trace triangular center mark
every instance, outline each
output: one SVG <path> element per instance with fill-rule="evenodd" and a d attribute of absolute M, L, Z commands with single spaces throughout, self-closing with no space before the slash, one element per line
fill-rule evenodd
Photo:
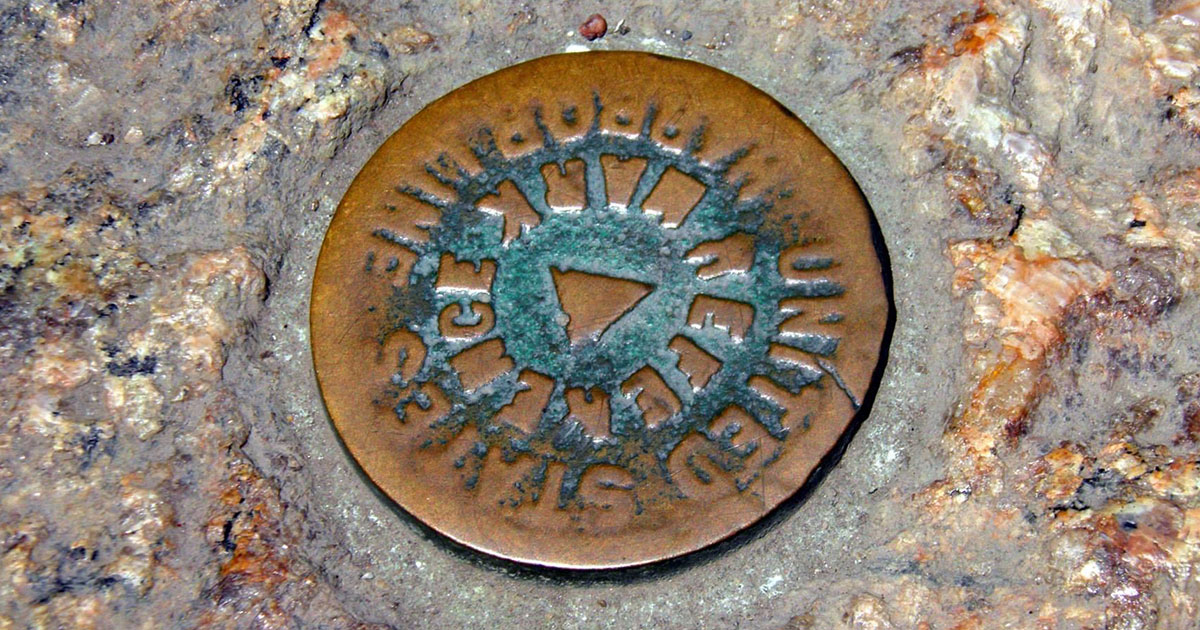
<path fill-rule="evenodd" d="M 566 271 L 550 268 L 561 307 L 569 319 L 566 328 L 570 342 L 574 344 L 588 338 L 597 338 L 613 323 L 629 311 L 653 289 L 652 285 L 630 280 L 572 270 Z"/>

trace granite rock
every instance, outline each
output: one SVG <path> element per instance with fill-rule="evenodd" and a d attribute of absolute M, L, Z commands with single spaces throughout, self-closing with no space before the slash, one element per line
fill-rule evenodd
<path fill-rule="evenodd" d="M 0 628 L 135 627 L 990 628 L 1184 628 L 1200 619 L 1200 342 L 1193 324 L 1200 312 L 1200 3 L 1183 0 L 808 0 L 755 3 L 622 1 L 613 3 L 264 1 L 115 4 L 37 1 L 0 7 L 0 528 Z M 324 417 L 308 357 L 306 303 L 317 248 L 339 197 L 368 156 L 402 121 L 451 88 L 517 61 L 582 47 L 644 50 L 709 62 L 759 85 L 801 116 L 847 164 L 874 208 L 890 252 L 898 320 L 875 406 L 836 468 L 802 505 L 743 545 L 668 572 L 583 582 L 507 572 L 448 549 L 388 507 L 360 478 Z M 604 38 L 584 41 L 578 26 L 599 10 L 609 25 Z"/>

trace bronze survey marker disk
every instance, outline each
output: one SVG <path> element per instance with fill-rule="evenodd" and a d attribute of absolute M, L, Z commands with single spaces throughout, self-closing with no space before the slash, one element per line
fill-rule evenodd
<path fill-rule="evenodd" d="M 402 126 L 365 165 L 340 204 L 322 246 L 312 291 L 311 334 L 317 375 L 329 413 L 347 448 L 375 484 L 414 517 L 461 544 L 514 561 L 566 568 L 618 568 L 674 557 L 720 541 L 757 520 L 798 490 L 847 427 L 863 399 L 879 359 L 889 308 L 866 203 L 840 162 L 804 125 L 772 98 L 729 74 L 696 63 L 637 53 L 595 52 L 542 58 L 483 77 L 434 102 Z"/>

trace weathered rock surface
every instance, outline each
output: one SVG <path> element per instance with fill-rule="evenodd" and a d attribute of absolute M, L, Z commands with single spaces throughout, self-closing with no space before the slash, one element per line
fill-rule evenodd
<path fill-rule="evenodd" d="M 106 5 L 38 0 L 0 10 L 0 627 L 325 627 L 1186 628 L 1200 620 L 1200 301 L 1200 3 L 1181 0 L 806 0 L 795 2 L 524 3 L 520 2 L 184 2 Z M 838 466 L 804 504 L 754 541 L 693 566 L 640 580 L 576 584 L 504 574 L 429 540 L 371 493 L 338 445 L 319 404 L 307 349 L 306 299 L 317 246 L 339 197 L 373 149 L 406 118 L 452 87 L 510 63 L 583 45 L 676 54 L 722 67 L 764 88 L 804 118 L 855 173 L 878 216 L 892 259 L 898 320 L 889 362 L 873 409 Z M 601 9 L 608 33 L 590 44 L 578 32 L 581 23 Z"/>

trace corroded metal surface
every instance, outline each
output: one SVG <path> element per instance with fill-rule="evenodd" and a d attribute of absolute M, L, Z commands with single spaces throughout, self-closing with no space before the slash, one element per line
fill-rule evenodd
<path fill-rule="evenodd" d="M 857 412 L 878 360 L 889 308 L 866 203 L 839 162 L 802 123 L 769 97 L 730 75 L 698 64 L 632 52 L 550 56 L 490 75 L 449 94 L 408 121 L 369 161 L 342 200 L 322 247 L 313 289 L 312 338 L 317 372 L 328 410 L 347 447 L 371 479 L 406 511 L 459 543 L 505 558 L 556 567 L 591 568 L 630 566 L 676 556 L 713 543 L 754 522 L 799 489 Z"/>

